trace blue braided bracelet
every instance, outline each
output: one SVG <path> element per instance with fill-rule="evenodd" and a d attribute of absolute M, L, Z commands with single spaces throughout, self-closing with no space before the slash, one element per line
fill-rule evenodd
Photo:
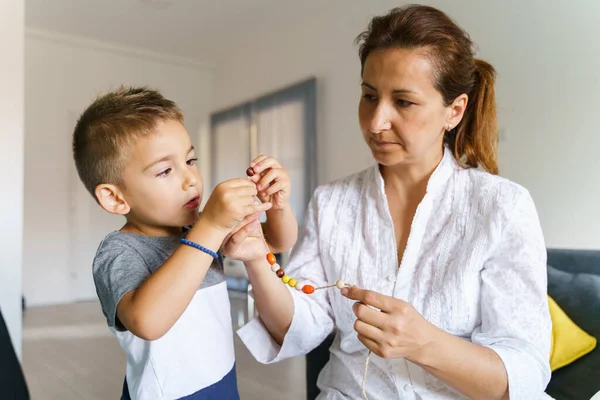
<path fill-rule="evenodd" d="M 183 238 L 179 240 L 181 243 L 195 248 L 210 255 L 214 258 L 216 259 L 218 258 L 218 254 L 196 243 Z"/>

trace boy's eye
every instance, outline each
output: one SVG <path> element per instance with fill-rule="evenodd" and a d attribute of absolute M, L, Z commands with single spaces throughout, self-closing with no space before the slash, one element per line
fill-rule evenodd
<path fill-rule="evenodd" d="M 187 164 L 191 166 L 192 165 L 193 165 L 197 162 L 198 158 L 191 158 L 193 159 L 189 159 L 187 162 Z"/>
<path fill-rule="evenodd" d="M 157 177 L 165 177 L 171 172 L 171 168 L 167 168 L 167 169 L 163 171 L 158 174 L 157 173 Z"/>

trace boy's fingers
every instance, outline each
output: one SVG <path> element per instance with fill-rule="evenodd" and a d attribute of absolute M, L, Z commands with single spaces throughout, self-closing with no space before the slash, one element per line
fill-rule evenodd
<path fill-rule="evenodd" d="M 249 226 L 249 225 L 253 225 L 254 222 L 257 221 L 257 216 L 254 214 L 247 216 L 234 227 L 230 233 L 230 237 L 234 235 L 241 230 Z"/>
<path fill-rule="evenodd" d="M 247 214 L 251 214 L 263 212 L 268 210 L 272 207 L 272 203 L 268 202 L 264 202 L 266 203 L 254 204 L 247 206 Z"/>
<path fill-rule="evenodd" d="M 222 184 L 225 188 L 230 189 L 234 188 L 247 187 L 253 187 L 256 185 L 247 179 L 240 178 L 236 178 L 223 182 Z"/>
<path fill-rule="evenodd" d="M 251 199 L 258 194 L 257 187 L 253 184 L 249 184 L 251 185 L 245 186 L 236 187 L 229 189 L 230 194 L 231 194 L 236 197 L 247 197 Z"/>

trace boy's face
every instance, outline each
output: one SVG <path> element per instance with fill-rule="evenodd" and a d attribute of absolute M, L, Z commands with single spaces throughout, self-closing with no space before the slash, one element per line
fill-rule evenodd
<path fill-rule="evenodd" d="M 192 224 L 197 220 L 203 191 L 203 183 L 196 165 L 194 150 L 185 127 L 178 121 L 170 120 L 159 123 L 155 132 L 137 141 L 133 145 L 122 176 L 124 184 L 122 195 L 130 210 L 127 214 L 128 224 L 151 236 L 165 236 L 181 232 L 181 227 Z"/>

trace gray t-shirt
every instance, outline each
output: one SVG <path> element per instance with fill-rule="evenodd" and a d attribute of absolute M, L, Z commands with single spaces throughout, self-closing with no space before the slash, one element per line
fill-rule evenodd
<path fill-rule="evenodd" d="M 127 293 L 137 288 L 154 272 L 163 264 L 180 245 L 179 239 L 186 236 L 189 230 L 185 229 L 180 236 L 160 237 L 152 237 L 116 231 L 108 234 L 100 244 L 93 262 L 93 276 L 98 297 L 109 327 L 114 327 L 118 332 L 127 330 L 120 322 L 116 316 L 117 306 L 122 297 Z M 222 258 L 214 260 L 205 277 L 199 289 L 209 287 L 225 281 Z"/>

